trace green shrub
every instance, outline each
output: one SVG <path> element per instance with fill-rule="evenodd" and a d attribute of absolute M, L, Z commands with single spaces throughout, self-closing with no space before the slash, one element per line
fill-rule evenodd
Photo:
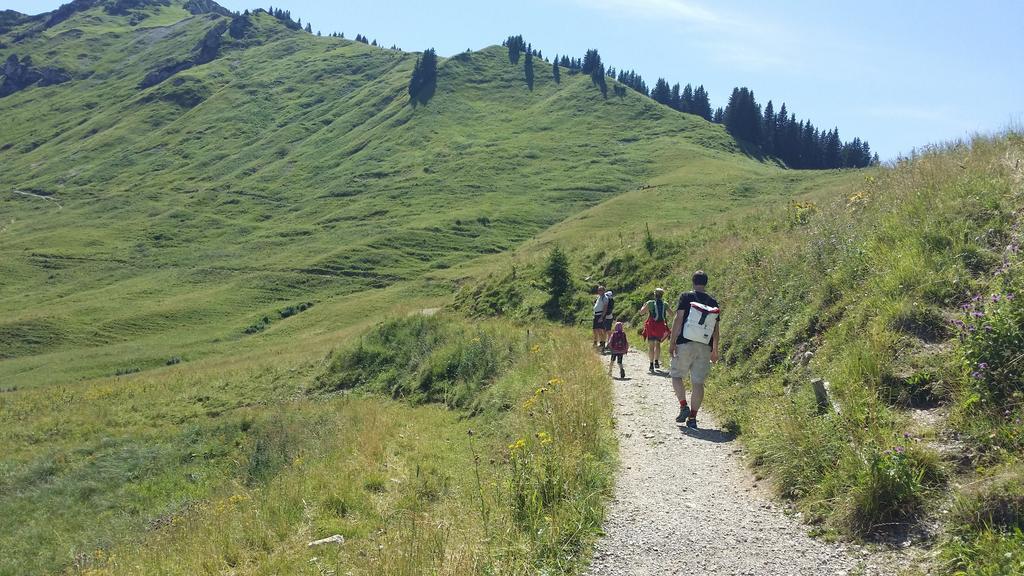
<path fill-rule="evenodd" d="M 263 316 L 260 320 L 253 324 L 245 328 L 243 332 L 248 335 L 255 334 L 264 330 L 270 325 L 271 321 L 268 316 Z"/>
<path fill-rule="evenodd" d="M 1024 529 L 1024 465 L 1018 464 L 1008 466 L 995 472 L 989 477 L 971 484 L 958 498 L 953 508 L 951 520 L 953 529 L 959 532 L 970 530 L 981 531 L 987 529 L 1007 530 Z"/>
<path fill-rule="evenodd" d="M 249 428 L 247 443 L 247 456 L 243 465 L 242 478 L 247 485 L 253 485 L 265 482 L 276 475 L 279 471 L 291 462 L 301 444 L 302 434 L 293 420 L 281 414 L 271 415 Z"/>
<path fill-rule="evenodd" d="M 897 524 L 914 517 L 920 509 L 926 494 L 925 478 L 926 472 L 925 466 L 915 452 L 902 443 L 883 451 L 873 447 L 869 448 L 866 461 L 852 493 L 853 506 L 849 509 L 851 525 L 861 533 L 868 533 Z"/>
<path fill-rule="evenodd" d="M 279 311 L 279 316 L 284 319 L 305 311 L 312 307 L 314 303 L 308 302 L 288 306 L 280 310 Z"/>
<path fill-rule="evenodd" d="M 977 294 L 963 307 L 965 318 L 954 322 L 961 332 L 961 351 L 966 369 L 970 372 L 969 387 L 971 394 L 968 401 L 980 409 L 992 412 L 999 411 L 1008 404 L 1019 404 L 1024 393 L 1024 271 L 1018 268 L 1007 268 L 1002 285 L 1003 290 L 987 295 Z"/>
<path fill-rule="evenodd" d="M 417 402 L 438 402 L 454 407 L 470 408 L 480 392 L 513 363 L 516 349 L 521 350 L 523 345 L 519 333 L 457 321 L 441 316 L 417 316 L 384 322 L 349 348 L 333 353 L 326 369 L 316 380 L 316 389 L 323 391 L 349 390 L 357 388 Z"/>

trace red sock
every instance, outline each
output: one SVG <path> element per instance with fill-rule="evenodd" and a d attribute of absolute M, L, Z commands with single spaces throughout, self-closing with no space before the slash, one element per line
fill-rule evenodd
<path fill-rule="evenodd" d="M 687 402 L 684 398 L 684 400 L 680 400 L 680 407 L 682 408 L 687 406 Z"/>
<path fill-rule="evenodd" d="M 690 415 L 689 417 L 693 419 L 696 419 L 697 414 L 697 410 L 695 410 L 691 409 Z"/>

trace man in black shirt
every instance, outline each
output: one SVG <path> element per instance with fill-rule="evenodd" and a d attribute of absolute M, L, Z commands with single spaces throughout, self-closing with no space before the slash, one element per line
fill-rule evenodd
<path fill-rule="evenodd" d="M 682 294 L 679 299 L 672 328 L 670 341 L 671 363 L 670 374 L 675 392 L 680 404 L 680 413 L 675 422 L 681 424 L 685 423 L 689 428 L 697 428 L 696 416 L 704 395 L 704 385 L 712 362 L 717 362 L 719 355 L 720 334 L 717 320 L 720 310 L 718 302 L 706 292 L 708 277 L 703 271 L 697 271 L 692 276 L 693 290 Z M 684 337 L 684 325 L 688 325 L 688 320 L 706 325 L 705 322 L 715 322 L 709 340 L 705 343 L 698 335 L 696 340 Z M 692 386 L 691 403 L 687 404 L 685 384 L 684 380 L 688 376 Z M 691 319 L 690 314 L 701 314 Z"/>

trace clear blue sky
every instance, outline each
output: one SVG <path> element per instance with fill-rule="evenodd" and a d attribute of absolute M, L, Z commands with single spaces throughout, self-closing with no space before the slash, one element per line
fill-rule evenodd
<path fill-rule="evenodd" d="M 522 0 L 511 2 L 487 2 L 467 0 L 350 0 L 345 2 L 276 0 L 256 4 L 247 0 L 220 0 L 229 10 L 274 6 L 286 9 L 325 34 L 338 30 L 351 39 L 358 32 L 387 45 L 415 51 L 434 46 L 441 56 L 498 43 L 509 34 L 521 34 L 549 58 L 557 53 L 581 56 L 587 48 L 598 48 L 606 65 L 637 70 L 651 87 L 660 75 L 672 82 L 705 84 L 715 106 L 723 105 L 733 86 L 749 86 L 763 105 L 770 99 L 825 129 L 838 126 L 842 138 L 865 137 L 885 160 L 923 145 L 957 138 L 973 132 L 994 132 L 1024 120 L 1024 2 L 1017 0 L 970 1 L 866 0 L 854 3 L 801 0 L 772 3 L 744 0 Z M 51 10 L 62 2 L 51 0 L 0 0 L 1 6 L 29 13 Z"/>

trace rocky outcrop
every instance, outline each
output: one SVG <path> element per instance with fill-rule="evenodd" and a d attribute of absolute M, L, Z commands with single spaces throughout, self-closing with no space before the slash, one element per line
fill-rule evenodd
<path fill-rule="evenodd" d="M 60 23 L 69 18 L 77 12 L 89 9 L 100 3 L 100 0 L 72 0 L 72 1 L 62 5 L 55 10 L 49 13 L 44 28 L 50 28 Z"/>
<path fill-rule="evenodd" d="M 170 0 L 116 0 L 103 8 L 108 14 L 115 15 L 130 15 L 132 10 L 142 8 L 149 6 L 170 6 Z"/>
<path fill-rule="evenodd" d="M 252 27 L 251 16 L 247 13 L 243 14 L 235 15 L 232 19 L 228 29 L 229 35 L 235 39 L 242 39 Z"/>
<path fill-rule="evenodd" d="M 4 77 L 2 84 L 0 84 L 0 97 L 4 97 L 19 91 L 39 81 L 42 76 L 40 72 L 32 66 L 31 57 L 27 56 L 20 62 L 16 54 L 12 54 L 5 62 L 2 70 Z"/>
<path fill-rule="evenodd" d="M 193 50 L 193 54 L 190 59 L 183 61 L 164 65 L 149 72 L 139 84 L 140 89 L 146 89 L 162 82 L 177 73 L 195 66 L 207 63 L 218 57 L 222 43 L 222 36 L 228 28 L 228 22 L 221 18 L 204 36 Z"/>
<path fill-rule="evenodd" d="M 195 55 L 194 59 L 195 65 L 200 65 L 214 60 L 219 54 L 222 42 L 222 37 L 224 33 L 228 28 L 228 22 L 224 20 L 220 20 L 214 27 L 209 30 L 201 41 L 197 45 L 194 50 Z"/>
<path fill-rule="evenodd" d="M 30 21 L 31 17 L 13 10 L 0 10 L 0 34 L 5 33 L 17 26 L 23 23 Z"/>
<path fill-rule="evenodd" d="M 38 84 L 40 86 L 47 86 L 65 83 L 71 80 L 72 78 L 71 74 L 61 68 L 53 67 L 44 67 L 39 70 L 40 76 Z"/>
<path fill-rule="evenodd" d="M 0 71 L 3 75 L 3 81 L 0 85 L 0 98 L 4 97 L 24 89 L 34 84 L 45 86 L 64 83 L 72 79 L 71 75 L 63 69 L 55 67 L 48 67 L 38 68 L 34 67 L 30 56 L 26 56 L 20 60 L 15 53 L 8 57 Z"/>
<path fill-rule="evenodd" d="M 211 13 L 226 16 L 232 16 L 232 12 L 221 6 L 216 2 L 212 0 L 189 0 L 185 3 L 184 8 L 194 15 Z"/>

